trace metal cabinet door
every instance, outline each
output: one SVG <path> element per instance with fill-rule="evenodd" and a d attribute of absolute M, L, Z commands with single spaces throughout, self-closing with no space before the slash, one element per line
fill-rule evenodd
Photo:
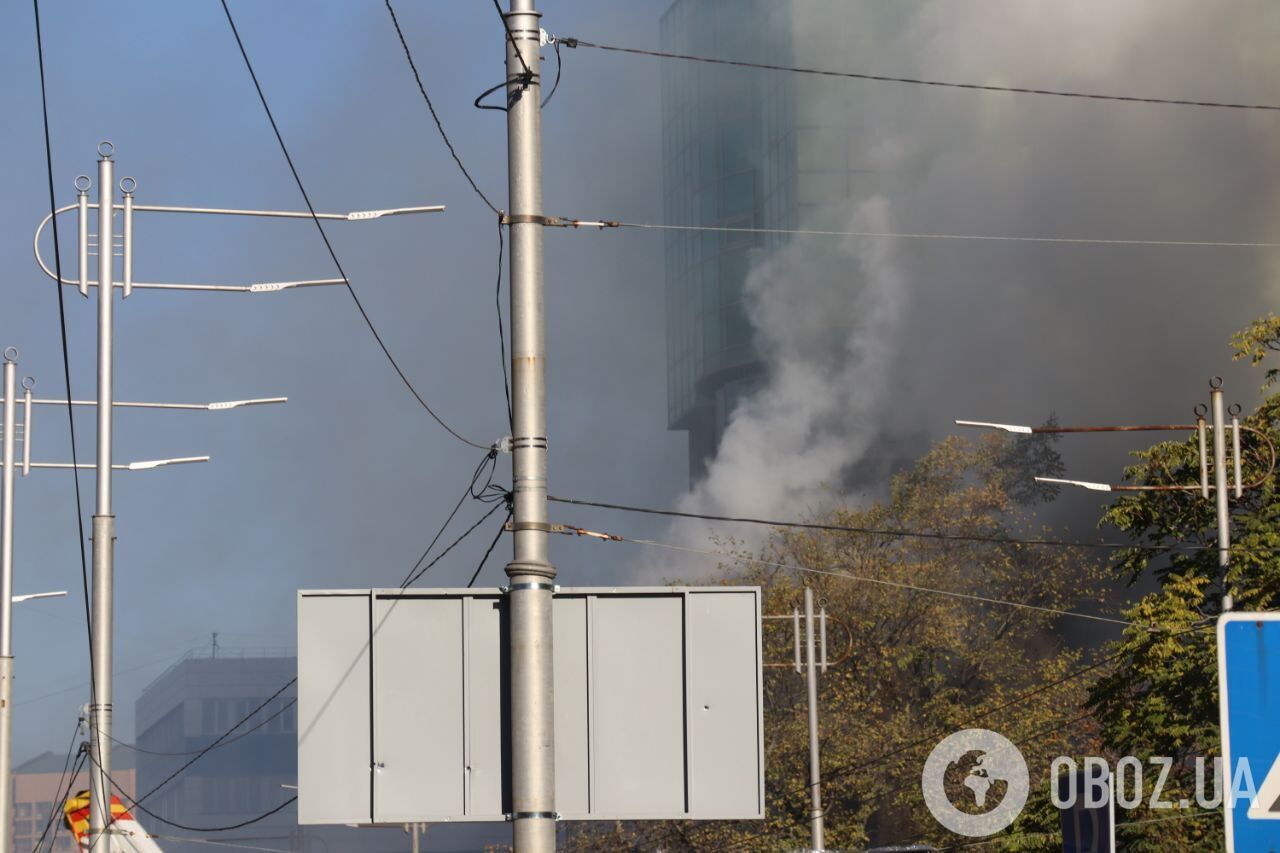
<path fill-rule="evenodd" d="M 370 767 L 371 757 L 367 734 L 370 724 L 369 593 L 336 595 L 300 595 L 298 611 L 298 823 L 367 823 L 371 817 Z"/>
<path fill-rule="evenodd" d="M 373 670 L 375 703 L 373 725 L 373 801 L 374 821 L 390 823 L 427 821 L 461 815 L 464 805 L 463 610 L 466 599 L 387 595 L 375 597 L 373 609 Z"/>

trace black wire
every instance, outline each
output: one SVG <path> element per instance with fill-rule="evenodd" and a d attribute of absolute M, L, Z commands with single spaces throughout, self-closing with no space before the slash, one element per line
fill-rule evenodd
<path fill-rule="evenodd" d="M 90 759 L 108 779 L 111 785 L 122 798 L 130 803 L 130 807 L 139 811 L 158 822 L 179 829 L 195 832 L 221 832 L 230 831 L 248 826 L 259 822 L 281 811 L 298 800 L 295 795 L 268 811 L 252 818 L 235 824 L 211 827 L 199 827 L 180 824 L 162 817 L 153 812 L 129 795 L 119 783 L 102 769 L 90 755 Z M 113 817 L 111 823 L 117 819 Z"/>
<path fill-rule="evenodd" d="M 407 587 L 418 579 L 429 570 L 503 505 L 496 502 L 492 507 L 439 554 L 408 580 L 401 588 Z"/>
<path fill-rule="evenodd" d="M 662 516 L 802 529 L 807 529 L 890 537 L 986 543 L 1020 546 L 1041 546 L 1071 548 L 1087 548 L 1163 552 L 1195 552 L 1219 549 L 1216 544 L 1199 545 L 1193 544 L 1149 545 L 1145 544 L 1101 541 L 1093 542 L 984 536 L 975 534 L 956 534 L 891 528 L 885 529 L 747 517 L 706 514 L 564 498 L 549 495 L 547 500 L 567 504 Z M 1238 553 L 1271 554 L 1280 552 L 1278 548 L 1237 548 L 1233 546 L 1232 550 Z"/>
<path fill-rule="evenodd" d="M 219 743 L 217 747 L 221 748 L 238 741 L 252 734 L 283 714 L 287 710 L 296 704 L 297 699 L 292 699 L 275 712 L 251 728 Z M 182 751 L 164 751 L 148 750 L 109 735 L 108 737 L 117 744 L 138 753 L 160 756 L 185 756 L 197 754 L 203 750 L 198 749 Z"/>
<path fill-rule="evenodd" d="M 84 768 L 86 761 L 89 757 L 89 751 L 83 748 L 73 767 L 71 775 L 67 782 L 66 787 L 62 791 L 60 802 L 56 803 L 52 816 L 56 818 L 60 816 L 65 817 L 65 815 L 59 815 L 59 811 L 64 810 L 66 801 L 70 796 L 75 783 L 75 779 Z M 53 832 L 49 844 L 49 851 L 56 850 L 56 843 L 58 835 L 64 821 L 55 819 L 53 825 Z M 39 843 L 36 848 L 38 852 Z"/>
<path fill-rule="evenodd" d="M 1070 98 L 1156 104 L 1209 107 L 1267 111 L 1280 111 L 1280 105 L 1256 104 L 1103 94 L 1058 90 L 965 83 L 788 66 L 774 64 L 742 61 L 594 43 L 571 37 L 560 37 L 556 40 L 571 48 L 585 47 L 608 51 L 713 64 L 882 82 L 890 82 L 937 87 L 1007 93 L 1044 95 Z"/>
<path fill-rule="evenodd" d="M 62 791 L 66 782 L 65 788 L 69 788 L 74 781 L 76 773 L 72 774 L 71 781 L 67 783 L 66 774 L 72 763 L 72 758 L 76 753 L 76 749 L 79 738 L 80 722 L 77 720 L 69 748 L 64 761 L 64 765 L 58 782 L 55 788 L 55 792 Z M 59 801 L 55 799 L 49 818 L 42 832 L 37 841 L 34 849 L 38 851 L 57 815 L 60 807 Z M 77 754 L 77 761 L 81 760 Z"/>
<path fill-rule="evenodd" d="M 85 530 L 83 522 L 83 509 L 80 484 L 70 371 L 68 339 L 60 257 L 60 247 L 50 128 L 49 124 L 47 90 L 39 7 L 39 0 L 33 0 L 33 7 L 40 82 L 46 166 L 52 236 L 54 245 L 55 289 L 57 295 L 60 338 L 65 386 L 67 391 L 67 411 L 75 498 L 85 623 L 90 662 L 91 709 L 97 707 L 96 676 L 93 665 L 94 649 Z M 95 732 L 95 745 L 101 749 L 101 739 Z M 112 297 L 109 287 L 105 298 Z"/>
<path fill-rule="evenodd" d="M 500 353 L 504 392 L 506 401 L 510 434 L 514 435 L 514 420 L 505 344 L 505 334 L 501 301 L 502 276 L 504 251 L 504 238 L 503 225 L 500 218 L 498 225 L 498 250 L 497 281 L 495 289 L 495 300 L 500 348 Z"/>
<path fill-rule="evenodd" d="M 403 590 L 409 583 L 456 515 L 468 497 L 485 502 L 490 502 L 486 492 L 491 488 L 495 468 L 497 452 L 491 449 L 482 459 L 474 471 L 467 488 L 460 497 L 454 507 L 429 544 L 398 586 Z M 487 465 L 490 470 L 484 485 L 477 492 L 476 485 L 483 475 Z"/>
<path fill-rule="evenodd" d="M 427 403 L 411 382 L 392 354 L 363 306 L 341 264 L 323 226 L 316 213 L 270 109 L 226 1 L 220 1 L 231 30 L 275 136 L 293 177 L 332 260 L 357 308 L 382 351 L 406 387 L 426 412 L 446 431 L 455 438 L 478 449 L 486 449 L 487 445 L 476 443 L 464 437 L 447 424 Z"/>
<path fill-rule="evenodd" d="M 463 163 L 444 129 L 443 125 L 425 88 L 390 0 L 385 0 L 385 4 L 420 92 L 436 125 L 441 138 L 458 167 L 476 194 L 493 213 L 498 214 L 498 209 L 479 187 Z"/>
<path fill-rule="evenodd" d="M 550 91 L 542 102 L 541 107 L 545 108 L 554 95 L 560 82 L 562 67 L 562 60 L 559 41 L 555 39 L 552 43 L 556 57 L 557 67 L 553 85 Z"/>
<path fill-rule="evenodd" d="M 985 709 L 977 715 L 966 718 L 966 726 L 971 727 L 977 722 L 1005 709 L 1019 705 L 1032 698 L 1102 667 L 1125 655 L 1127 651 L 1121 650 L 1045 684 L 1018 695 L 1000 704 Z M 953 730 L 949 728 L 939 730 L 922 738 L 899 746 L 870 760 L 828 771 L 821 775 L 820 782 L 840 777 L 872 767 L 909 749 L 935 742 Z M 1212 625 L 1197 624 L 1166 636 L 1172 639 L 1194 632 L 1204 630 Z M 811 783 L 805 785 L 802 791 L 812 787 Z"/>
<path fill-rule="evenodd" d="M 537 75 L 533 73 L 516 43 L 507 23 L 506 16 L 497 0 L 493 0 L 494 7 L 502 23 L 506 38 L 524 70 L 523 72 L 487 89 L 474 99 L 473 105 L 477 108 L 488 110 L 496 110 L 505 112 L 518 101 L 530 86 Z M 514 81 L 520 85 L 517 90 L 508 93 L 506 106 L 492 106 L 481 103 L 487 96 L 507 86 Z"/>
<path fill-rule="evenodd" d="M 486 550 L 477 568 L 468 582 L 466 588 L 472 588 L 479 575 L 500 538 L 505 531 L 507 522 L 511 520 L 512 514 L 509 510 L 507 517 L 499 527 L 495 536 Z"/>
<path fill-rule="evenodd" d="M 206 754 L 218 746 L 234 732 L 241 725 L 265 707 L 287 689 L 297 682 L 297 677 L 291 679 L 282 686 L 272 695 L 230 727 L 226 732 L 213 742 L 199 751 L 188 761 L 172 773 L 137 800 L 131 800 L 137 808 L 142 808 L 140 802 L 150 797 Z M 91 757 L 95 764 L 101 772 L 101 766 Z M 115 822 L 114 816 L 107 825 Z M 148 810 L 147 814 L 152 815 Z"/>
<path fill-rule="evenodd" d="M 524 58 L 512 35 L 506 20 L 506 13 L 504 13 L 498 0 L 493 0 L 493 5 L 499 17 L 502 22 L 505 35 L 520 63 L 524 70 L 524 75 L 527 79 L 525 84 L 533 79 L 534 75 Z"/>

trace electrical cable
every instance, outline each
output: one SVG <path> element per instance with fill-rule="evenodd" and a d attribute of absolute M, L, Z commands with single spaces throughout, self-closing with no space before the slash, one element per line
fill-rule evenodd
<path fill-rule="evenodd" d="M 479 449 L 487 449 L 488 445 L 480 444 L 464 437 L 445 422 L 428 404 L 412 383 L 393 355 L 377 330 L 355 291 L 341 264 L 311 201 L 284 141 L 232 16 L 226 0 L 221 0 L 223 11 L 271 127 L 301 195 L 330 256 L 347 290 L 370 331 L 387 359 L 411 394 L 436 423 L 456 439 Z"/>
<path fill-rule="evenodd" d="M 643 223 L 625 222 L 613 220 L 578 220 L 562 218 L 561 223 L 566 227 L 630 228 L 651 230 L 813 236 L 872 238 L 923 239 L 958 241 L 1037 243 L 1053 244 L 1172 247 L 1269 248 L 1280 248 L 1280 242 L 1120 239 L 938 233 L 916 232 L 882 232 L 770 228 Z"/>
<path fill-rule="evenodd" d="M 71 740 L 58 783 L 54 790 L 58 792 L 64 790 L 64 782 L 68 788 L 71 783 L 66 781 L 66 773 L 72 763 L 73 755 L 77 755 L 76 748 L 79 741 L 80 723 L 78 719 Z M 55 798 L 54 806 L 51 810 L 49 818 L 35 846 L 36 852 L 40 848 L 58 812 L 59 804 Z M 72 774 L 73 781 L 76 774 Z"/>
<path fill-rule="evenodd" d="M 559 42 L 553 39 L 551 43 L 554 49 L 557 64 L 555 77 L 552 88 L 543 100 L 541 104 L 541 108 L 545 108 L 556 92 L 560 83 L 562 67 L 562 59 Z"/>
<path fill-rule="evenodd" d="M 96 677 L 92 663 L 95 659 L 85 530 L 83 522 L 83 506 L 80 487 L 78 457 L 74 417 L 65 304 L 62 282 L 61 259 L 50 127 L 49 122 L 47 89 L 39 6 L 39 0 L 33 0 L 33 8 L 40 86 L 47 183 L 51 215 L 59 325 L 64 378 L 67 394 L 67 410 L 74 489 L 85 623 L 90 662 L 90 708 L 97 708 Z M 95 748 L 101 750 L 101 740 L 95 730 L 94 738 Z"/>
<path fill-rule="evenodd" d="M 507 517 L 499 527 L 493 539 L 483 555 L 481 560 L 475 571 L 468 582 L 466 588 L 472 588 L 479 575 L 500 538 L 505 531 L 506 525 L 512 517 L 512 513 L 509 509 Z"/>
<path fill-rule="evenodd" d="M 236 742 L 252 734 L 280 716 L 296 704 L 296 698 L 284 704 L 277 710 L 251 728 L 219 743 L 217 747 L 221 748 Z M 204 750 L 198 749 L 182 751 L 161 751 L 145 749 L 109 735 L 110 739 L 117 744 L 138 753 L 160 756 L 185 756 L 194 755 Z"/>
<path fill-rule="evenodd" d="M 406 588 L 427 572 L 503 505 L 502 503 L 495 503 L 492 507 L 439 554 L 424 566 L 401 587 Z"/>
<path fill-rule="evenodd" d="M 492 502 L 488 496 L 496 466 L 497 451 L 490 449 L 474 471 L 469 485 L 420 557 L 416 561 L 399 585 L 399 589 L 405 589 L 413 579 L 417 577 L 416 573 L 460 509 L 468 496 L 485 503 Z M 488 466 L 488 476 L 484 484 L 478 491 L 476 487 L 482 476 Z"/>
<path fill-rule="evenodd" d="M 839 71 L 716 58 L 656 50 L 651 50 L 595 43 L 572 37 L 557 37 L 556 41 L 570 48 L 585 47 L 598 50 L 737 67 L 872 81 L 990 92 L 1042 95 L 1067 98 L 1152 104 L 1210 107 L 1262 111 L 1280 111 L 1280 105 L 1225 102 L 1217 101 L 1118 95 L 1060 90 L 979 84 Z"/>
<path fill-rule="evenodd" d="M 974 716 L 966 718 L 967 722 L 964 727 L 969 727 L 999 712 L 1021 704 L 1056 687 L 1075 680 L 1124 656 L 1126 652 L 1122 650 L 1101 658 L 1090 664 L 1075 670 L 1052 681 L 1015 696 L 997 705 L 985 709 Z M 823 782 L 869 768 L 912 748 L 936 742 L 955 729 L 938 730 L 919 739 L 906 743 L 867 761 L 823 773 L 819 781 Z M 1197 624 L 1169 635 L 1171 639 L 1207 629 L 1213 630 L 1213 625 Z M 806 784 L 803 789 L 807 790 L 810 786 Z"/>
<path fill-rule="evenodd" d="M 251 718 L 287 689 L 298 681 L 295 677 L 288 681 L 269 697 L 234 724 L 222 735 L 210 744 L 199 751 L 189 760 L 142 796 L 136 800 L 129 798 L 133 804 L 144 811 L 146 811 L 140 804 L 143 800 L 147 799 L 187 769 L 206 754 L 214 749 L 225 740 L 241 725 Z M 90 758 L 101 772 L 102 769 L 92 757 Z M 107 828 L 115 821 L 115 817 L 107 823 Z M 195 831 L 222 831 L 220 830 L 202 830 L 196 829 Z M 178 827 L 185 829 L 193 829 L 189 827 Z M 153 814 L 147 810 L 148 815 Z"/>
<path fill-rule="evenodd" d="M 514 419 L 505 343 L 505 334 L 501 301 L 501 293 L 504 250 L 504 238 L 503 225 L 500 218 L 498 225 L 498 248 L 497 281 L 495 289 L 495 303 L 497 318 L 503 386 L 506 402 L 510 434 L 514 435 Z"/>
<path fill-rule="evenodd" d="M 1186 544 L 1156 545 L 1102 541 L 1094 542 L 1054 540 L 1046 539 L 984 536 L 976 534 L 954 534 L 904 529 L 888 529 L 756 518 L 752 517 L 719 515 L 642 507 L 622 504 L 565 498 L 549 495 L 547 499 L 552 502 L 646 514 L 701 520 L 751 524 L 782 528 L 806 529 L 874 536 L 999 544 L 1003 545 L 1161 552 L 1186 552 L 1219 551 L 1217 544 Z M 1233 553 L 1250 554 L 1280 554 L 1280 548 L 1249 549 L 1232 546 Z"/>
<path fill-rule="evenodd" d="M 500 214 L 499 209 L 494 205 L 480 188 L 465 166 L 444 129 L 443 125 L 425 88 L 390 0 L 385 0 L 385 4 L 420 92 L 434 121 L 441 138 L 458 167 L 475 193 L 494 214 Z"/>
<path fill-rule="evenodd" d="M 535 76 L 523 56 L 512 35 L 506 20 L 506 13 L 504 13 L 498 0 L 493 0 L 493 5 L 499 17 L 502 22 L 505 35 L 520 63 L 524 70 L 524 76 L 526 79 L 525 87 Z"/>
<path fill-rule="evenodd" d="M 193 832 L 224 832 L 242 828 L 262 821 L 281 811 L 298 800 L 299 796 L 295 795 L 273 808 L 252 818 L 235 824 L 211 827 L 200 827 L 185 825 L 163 818 L 142 805 L 140 801 L 150 795 L 135 799 L 112 777 L 104 771 L 90 755 L 90 761 L 106 776 L 112 786 L 124 801 L 130 803 L 129 808 L 136 809 L 155 821 L 175 828 Z M 115 823 L 118 818 L 113 817 L 107 826 Z"/>
<path fill-rule="evenodd" d="M 652 540 L 610 535 L 611 540 L 651 546 L 676 551 L 720 558 L 728 558 L 735 561 L 880 585 L 909 591 L 939 595 L 981 603 L 1040 612 L 1062 617 L 1070 617 L 1127 627 L 1136 624 L 1128 620 L 1078 612 L 974 594 L 940 589 L 845 572 L 813 568 L 798 564 L 773 561 L 752 557 L 726 554 L 714 551 L 664 543 Z"/>
<path fill-rule="evenodd" d="M 56 844 L 59 831 L 62 827 L 63 821 L 56 819 L 63 816 L 59 813 L 64 807 L 74 785 L 76 777 L 84 770 L 84 766 L 90 754 L 85 743 L 83 746 L 70 775 L 58 801 L 54 803 L 54 807 L 51 814 L 53 821 L 53 832 L 49 842 L 49 851 L 56 851 Z M 39 850 L 39 842 L 35 850 Z"/>
<path fill-rule="evenodd" d="M 279 848 L 271 848 L 207 839 L 200 839 L 187 836 L 169 836 L 153 834 L 147 836 L 155 840 L 180 842 L 184 844 L 192 843 L 255 851 L 262 851 L 262 853 L 289 853 L 289 851 Z"/>

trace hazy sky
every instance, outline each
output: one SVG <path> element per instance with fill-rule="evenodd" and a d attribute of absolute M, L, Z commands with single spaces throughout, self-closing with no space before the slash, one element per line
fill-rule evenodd
<path fill-rule="evenodd" d="M 396 584 L 461 493 L 479 456 L 438 429 L 405 392 L 341 288 L 254 295 L 182 295 L 140 291 L 117 309 L 119 398 L 197 401 L 288 394 L 288 406 L 219 413 L 124 412 L 116 418 L 118 460 L 211 453 L 213 464 L 116 476 L 118 733 L 132 740 L 135 693 L 177 656 L 219 631 L 223 647 L 292 647 L 296 590 Z M 1183 419 L 1204 396 L 1206 378 L 1224 373 L 1236 400 L 1253 403 L 1259 378 L 1229 365 L 1226 336 L 1274 303 L 1275 251 L 902 241 L 846 242 L 847 274 L 825 274 L 792 255 L 764 260 L 754 274 L 755 318 L 776 376 L 800 376 L 814 388 L 774 381 L 739 419 L 737 454 L 712 466 L 727 486 L 686 499 L 723 509 L 767 508 L 790 514 L 889 438 L 913 448 L 950 431 L 953 417 L 1037 422 L 1056 410 L 1064 423 Z M 1187 240 L 1271 241 L 1277 198 L 1266 177 L 1277 150 L 1276 114 L 1074 101 L 840 81 L 830 109 L 853 111 L 871 180 L 846 221 L 886 230 Z M 457 172 L 435 133 L 381 3 L 233 3 L 245 43 L 314 203 L 325 212 L 444 202 L 446 214 L 330 226 L 329 235 L 375 323 L 421 392 L 458 431 L 486 443 L 505 433 L 494 311 L 497 225 Z M 115 142 L 118 174 L 137 178 L 139 203 L 299 209 L 302 205 L 216 3 L 44 4 L 57 200 L 70 204 L 75 174 L 94 173 L 98 140 Z M 1085 4 L 1001 1 L 910 3 L 887 23 L 872 2 L 848 2 L 878 31 L 864 56 L 806 57 L 876 73 L 1178 97 L 1265 101 L 1273 94 L 1278 11 L 1266 2 Z M 552 493 L 664 506 L 679 502 L 687 488 L 684 434 L 667 432 L 662 239 L 652 231 L 546 233 Z M 661 221 L 661 119 L 657 60 L 566 50 L 562 85 L 544 114 L 547 214 Z M 63 472 L 37 472 L 17 485 L 16 591 L 71 589 L 71 598 L 15 607 L 17 760 L 64 746 L 87 689 L 87 661 L 71 478 Z M 50 397 L 63 392 L 55 292 L 30 259 L 31 232 L 48 209 L 32 18 L 19 5 L 0 28 L 8 202 L 0 211 L 0 262 L 5 272 L 0 344 L 21 348 L 21 369 Z M 505 207 L 504 116 L 471 108 L 473 97 L 502 78 L 500 29 L 489 3 L 401 3 L 401 20 L 442 118 L 483 189 Z M 248 282 L 335 275 L 312 224 L 138 218 L 135 273 L 139 280 Z M 601 3 L 543 2 L 548 31 L 652 48 L 665 2 Z M 634 546 L 564 538 L 551 543 L 565 585 L 616 580 L 638 564 Z M 67 291 L 74 393 L 92 395 L 95 305 Z M 665 525 L 643 518 L 553 507 L 552 519 L 633 535 L 660 535 Z M 1074 475 L 1114 479 L 1127 445 L 1065 448 Z M 67 460 L 65 412 L 44 408 L 34 428 L 34 458 Z M 482 531 L 432 573 L 439 585 L 464 584 L 492 533 Z M 794 471 L 779 447 L 818 464 L 781 490 L 769 471 Z M 479 583 L 498 583 L 509 546 L 501 543 Z M 1094 515 L 1096 495 L 1066 497 L 1067 515 Z M 834 358 L 805 344 L 815 325 L 836 342 Z M 77 420 L 82 459 L 91 459 L 93 415 Z M 64 257 L 71 268 L 74 218 L 63 218 Z M 682 571 L 670 563 L 650 566 L 649 583 Z M 93 475 L 81 478 L 89 524 Z M 796 397 L 795 419 L 776 417 Z"/>

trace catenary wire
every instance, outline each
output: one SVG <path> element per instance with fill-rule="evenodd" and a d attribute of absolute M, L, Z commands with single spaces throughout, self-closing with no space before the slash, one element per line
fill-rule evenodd
<path fill-rule="evenodd" d="M 262 853 L 289 853 L 289 851 L 279 848 L 264 847 L 224 841 L 220 841 L 209 839 L 200 839 L 187 836 L 169 836 L 153 834 L 147 834 L 150 838 L 158 840 L 180 842 L 184 844 L 194 843 L 229 848 L 256 851 L 262 851 Z"/>
<path fill-rule="evenodd" d="M 981 84 L 841 71 L 726 59 L 597 43 L 577 38 L 560 36 L 555 39 L 569 48 L 585 47 L 605 51 L 736 67 L 873 81 L 967 90 L 1134 103 L 1208 107 L 1260 111 L 1280 111 L 1280 105 L 1173 98 L 1121 95 L 1063 90 Z"/>
<path fill-rule="evenodd" d="M 224 832 L 242 828 L 262 821 L 281 811 L 298 800 L 297 794 L 284 801 L 275 807 L 252 818 L 234 824 L 210 827 L 200 827 L 181 824 L 167 819 L 151 811 L 141 804 L 140 800 L 147 797 L 135 799 L 109 774 L 102 770 L 101 766 L 90 755 L 90 761 L 106 776 L 112 786 L 124 801 L 130 803 L 129 807 L 144 813 L 150 818 L 165 825 L 191 832 Z M 117 818 L 113 817 L 108 826 L 116 822 Z"/>
<path fill-rule="evenodd" d="M 203 756 L 214 749 L 225 740 L 240 726 L 268 705 L 288 688 L 294 685 L 297 681 L 296 677 L 289 680 L 274 693 L 233 725 L 222 735 L 214 741 L 199 751 L 189 760 L 136 800 L 129 798 L 134 805 L 146 811 L 140 804 L 186 770 Z M 95 759 L 94 764 L 101 773 L 102 769 Z M 112 818 L 107 824 L 108 828 L 116 820 Z M 189 827 L 178 827 L 185 829 L 192 829 Z"/>
<path fill-rule="evenodd" d="M 498 214 L 499 210 L 480 188 L 464 164 L 447 134 L 423 83 L 390 0 L 385 0 L 385 4 L 419 90 L 428 108 L 442 140 L 459 169 L 475 193 L 494 214 Z"/>
<path fill-rule="evenodd" d="M 219 748 L 227 746 L 240 740 L 252 734 L 279 717 L 296 704 L 297 699 L 292 699 L 263 720 L 248 729 L 222 741 L 218 744 Z M 204 750 L 198 749 L 179 751 L 161 751 L 145 749 L 134 744 L 129 743 L 109 735 L 110 739 L 117 744 L 138 753 L 160 756 L 185 756 L 194 755 Z"/>
<path fill-rule="evenodd" d="M 1219 551 L 1217 544 L 1196 545 L 1192 544 L 1153 545 L 1140 543 L 1067 541 L 1036 538 L 1000 537 L 888 528 L 876 528 L 781 520 L 752 517 L 719 515 L 653 508 L 613 503 L 548 496 L 549 501 L 573 505 L 601 508 L 635 513 L 701 520 L 761 525 L 778 528 L 794 528 L 897 538 L 912 538 L 1024 546 L 1164 552 L 1186 552 Z M 1247 548 L 1232 546 L 1233 553 L 1262 554 L 1280 553 L 1280 548 Z"/>
<path fill-rule="evenodd" d="M 232 16 L 226 0 L 221 0 L 221 6 L 268 120 L 297 186 L 335 267 L 363 319 L 386 358 L 411 394 L 436 423 L 456 439 L 479 449 L 485 449 L 489 446 L 478 443 L 464 437 L 445 422 L 430 406 L 412 383 L 392 354 L 371 319 L 351 284 L 328 237 L 327 232 L 318 217 L 271 111 Z"/>
<path fill-rule="evenodd" d="M 787 563 L 740 555 L 730 555 L 710 550 L 670 544 L 647 539 L 636 539 L 623 536 L 611 535 L 610 539 L 686 553 L 690 553 L 806 573 L 834 577 L 864 583 L 870 583 L 910 591 L 944 596 L 964 600 L 993 605 L 1040 612 L 1062 617 L 1068 617 L 1123 626 L 1132 626 L 1133 622 L 1126 620 L 968 593 L 946 590 L 838 571 L 819 569 L 793 563 Z"/>
<path fill-rule="evenodd" d="M 71 402 L 73 398 L 69 362 L 69 352 L 64 293 L 61 284 L 62 276 L 52 149 L 48 110 L 48 103 L 39 0 L 33 0 L 33 8 L 40 86 L 47 183 L 52 223 L 58 313 L 64 380 L 67 391 L 67 410 L 81 573 L 83 606 L 90 661 L 95 660 L 85 531 L 83 521 L 83 507 L 80 487 L 78 457 L 73 406 Z M 90 707 L 96 707 L 98 695 L 94 667 L 90 665 Z M 95 730 L 94 737 L 95 747 L 101 750 L 101 740 Z"/>
<path fill-rule="evenodd" d="M 1001 711 L 1018 705 L 1107 665 L 1124 656 L 1125 652 L 1121 650 L 1080 668 L 1052 681 L 1015 696 L 997 705 L 985 709 L 976 715 L 966 718 L 965 726 L 971 727 L 977 723 Z M 911 749 L 937 742 L 941 738 L 953 731 L 956 727 L 948 727 L 893 748 L 871 759 L 827 770 L 820 775 L 819 784 L 870 768 Z M 1210 627 L 1202 624 L 1197 624 L 1169 635 L 1174 638 Z M 805 784 L 787 792 L 787 796 L 808 791 L 812 783 Z M 739 847 L 745 842 L 739 841 L 724 850 Z"/>
<path fill-rule="evenodd" d="M 1179 240 L 1036 236 L 917 232 L 867 231 L 771 228 L 739 226 L 719 226 L 688 224 L 644 223 L 611 220 L 584 220 L 561 218 L 560 223 L 566 227 L 583 228 L 626 228 L 648 230 L 813 236 L 991 242 L 1005 242 L 1078 245 L 1171 247 L 1262 248 L 1280 248 L 1280 242 L 1252 241 Z"/>

